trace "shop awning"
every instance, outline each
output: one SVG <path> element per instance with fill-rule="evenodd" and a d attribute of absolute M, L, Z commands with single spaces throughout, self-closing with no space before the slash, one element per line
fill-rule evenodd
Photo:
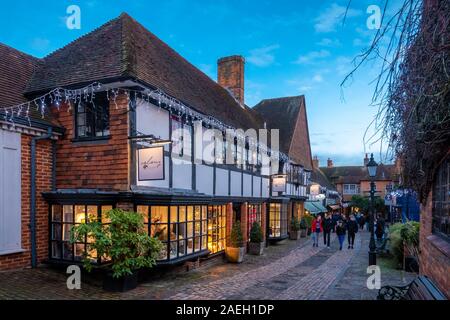
<path fill-rule="evenodd" d="M 341 205 L 335 204 L 331 205 L 328 205 L 329 208 L 334 211 L 337 210 L 338 210 L 342 207 L 339 206 Z"/>
<path fill-rule="evenodd" d="M 305 210 L 309 211 L 312 214 L 324 213 L 328 211 L 320 202 L 321 201 L 306 201 L 305 204 Z"/>

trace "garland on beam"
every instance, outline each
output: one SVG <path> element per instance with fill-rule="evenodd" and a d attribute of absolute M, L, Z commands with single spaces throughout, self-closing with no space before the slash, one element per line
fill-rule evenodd
<path fill-rule="evenodd" d="M 187 123 L 189 118 L 192 122 L 199 121 L 210 127 L 220 130 L 224 132 L 227 130 L 236 130 L 235 128 L 226 124 L 212 116 L 205 115 L 192 109 L 180 101 L 170 96 L 160 89 L 153 90 L 147 89 L 143 91 L 134 90 L 126 88 L 114 88 L 110 89 L 106 88 L 98 81 L 80 89 L 67 89 L 59 87 L 52 90 L 45 94 L 34 99 L 21 104 L 0 108 L 0 116 L 3 112 L 4 120 L 15 126 L 15 118 L 26 118 L 30 127 L 31 124 L 30 112 L 34 111 L 40 114 L 43 120 L 50 106 L 56 106 L 59 111 L 62 103 L 69 104 L 69 111 L 71 107 L 71 102 L 75 104 L 85 101 L 94 104 L 95 94 L 101 92 L 106 92 L 107 100 L 113 102 L 118 109 L 117 99 L 121 93 L 125 94 L 127 98 L 127 102 L 130 107 L 131 97 L 132 94 L 135 102 L 138 98 L 149 103 L 153 101 L 157 101 L 158 107 L 168 110 L 172 113 L 185 117 Z M 270 151 L 276 157 L 286 163 L 290 159 L 287 155 L 281 152 Z M 270 150 L 263 144 L 250 142 L 250 146 L 256 146 L 267 153 Z M 243 142 L 245 142 L 245 137 L 237 137 Z"/>

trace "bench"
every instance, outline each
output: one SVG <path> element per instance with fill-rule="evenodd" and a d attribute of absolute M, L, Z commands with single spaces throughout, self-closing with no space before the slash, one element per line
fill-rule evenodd
<path fill-rule="evenodd" d="M 424 276 L 419 276 L 409 284 L 405 286 L 382 286 L 378 293 L 377 300 L 448 300 L 444 295 L 428 277 Z"/>

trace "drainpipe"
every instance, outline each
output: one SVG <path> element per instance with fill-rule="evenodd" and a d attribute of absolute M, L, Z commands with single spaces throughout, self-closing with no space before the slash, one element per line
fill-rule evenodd
<path fill-rule="evenodd" d="M 49 126 L 47 134 L 37 137 L 33 137 L 31 140 L 31 166 L 30 164 L 31 171 L 31 175 L 30 206 L 30 221 L 31 243 L 31 265 L 33 269 L 37 266 L 36 247 L 36 149 L 37 141 L 50 139 L 52 136 L 52 128 Z"/>

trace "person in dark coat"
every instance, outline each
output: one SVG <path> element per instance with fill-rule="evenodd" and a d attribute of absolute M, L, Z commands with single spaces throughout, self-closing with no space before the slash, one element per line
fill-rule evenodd
<path fill-rule="evenodd" d="M 377 220 L 375 232 L 376 235 L 378 240 L 382 240 L 384 235 L 385 226 L 385 222 L 381 215 L 380 214 L 377 218 Z"/>
<path fill-rule="evenodd" d="M 327 214 L 323 222 L 323 231 L 324 245 L 326 245 L 328 249 L 329 247 L 330 249 L 330 242 L 331 232 L 333 228 L 334 223 L 331 217 L 331 214 Z"/>
<path fill-rule="evenodd" d="M 351 215 L 349 220 L 348 220 L 346 224 L 348 235 L 348 249 L 353 249 L 354 244 L 355 236 L 358 231 L 358 225 L 354 216 L 355 215 Z"/>
<path fill-rule="evenodd" d="M 346 227 L 344 225 L 342 220 L 339 220 L 337 223 L 336 230 L 336 234 L 338 238 L 340 246 L 339 250 L 342 250 L 342 247 L 345 240 L 346 231 Z"/>
<path fill-rule="evenodd" d="M 361 214 L 360 216 L 359 223 L 360 229 L 362 230 L 364 229 L 365 221 L 365 216 Z"/>

